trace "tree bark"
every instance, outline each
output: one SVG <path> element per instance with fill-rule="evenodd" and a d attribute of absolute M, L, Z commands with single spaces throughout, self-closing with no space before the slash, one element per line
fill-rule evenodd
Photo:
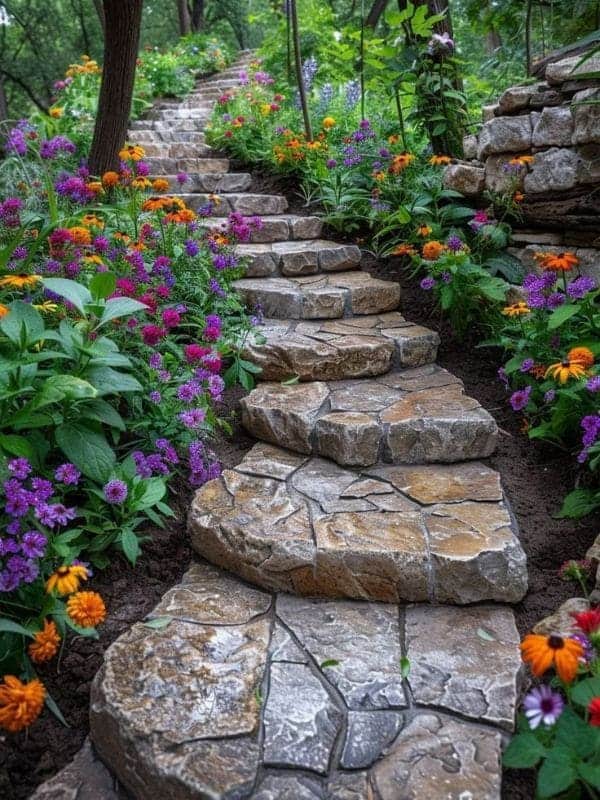
<path fill-rule="evenodd" d="M 313 139 L 311 124 L 302 69 L 301 49 L 299 31 L 298 18 L 296 0 L 288 0 L 292 27 L 296 76 L 300 98 L 300 102 L 302 110 L 306 137 L 309 142 Z"/>
<path fill-rule="evenodd" d="M 366 27 L 375 28 L 385 9 L 388 3 L 388 0 L 374 0 L 373 4 L 366 18 L 364 23 Z"/>
<path fill-rule="evenodd" d="M 531 76 L 532 64 L 532 52 L 531 31 L 533 8 L 533 0 L 528 0 L 526 9 L 525 32 L 526 65 L 526 74 Z"/>
<path fill-rule="evenodd" d="M 177 4 L 178 12 L 180 36 L 187 36 L 191 31 L 191 20 L 187 0 L 177 0 Z"/>
<path fill-rule="evenodd" d="M 194 0 L 192 9 L 191 22 L 191 27 L 194 32 L 201 31 L 203 30 L 205 25 L 204 14 L 204 0 Z"/>
<path fill-rule="evenodd" d="M 103 0 L 106 28 L 104 52 L 104 62 L 97 114 L 89 162 L 89 166 L 92 174 L 99 175 L 118 166 L 118 152 L 125 142 L 130 114 L 141 24 L 143 0 Z"/>

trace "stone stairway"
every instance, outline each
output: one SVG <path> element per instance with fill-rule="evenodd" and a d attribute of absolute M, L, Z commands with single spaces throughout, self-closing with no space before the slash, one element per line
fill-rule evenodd
<path fill-rule="evenodd" d="M 202 131 L 219 92 L 236 84 L 236 73 L 251 57 L 245 52 L 232 69 L 200 82 L 193 96 L 178 104 L 164 102 L 132 127 L 131 138 L 147 147 L 154 173 L 193 172 L 188 204 L 199 208 L 213 191 L 219 194 L 218 216 L 233 210 L 260 215 L 265 223 L 239 251 L 250 258 L 247 276 L 236 283 L 249 305 L 260 303 L 266 315 L 262 342 L 247 345 L 245 356 L 262 367 L 262 381 L 242 402 L 242 423 L 259 440 L 239 465 L 197 491 L 189 516 L 190 538 L 199 559 L 149 616 L 112 644 L 94 684 L 91 709 L 91 738 L 99 756 L 134 797 L 173 800 L 499 800 L 501 742 L 513 728 L 520 683 L 519 638 L 509 604 L 521 600 L 527 585 L 525 558 L 498 474 L 479 460 L 493 453 L 498 432 L 493 418 L 465 393 L 460 380 L 435 364 L 439 336 L 406 320 L 398 311 L 399 286 L 361 272 L 358 247 L 323 240 L 319 218 L 289 214 L 284 196 L 248 193 L 252 177 L 228 172 L 228 162 L 206 148 Z M 218 229 L 224 222 L 216 217 L 206 223 Z"/>

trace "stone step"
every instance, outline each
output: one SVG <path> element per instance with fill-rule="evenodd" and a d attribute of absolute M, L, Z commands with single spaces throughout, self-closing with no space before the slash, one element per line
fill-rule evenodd
<path fill-rule="evenodd" d="M 264 342 L 245 344 L 244 357 L 261 367 L 260 380 L 280 381 L 295 377 L 302 381 L 343 380 L 384 374 L 392 367 L 416 367 L 435 361 L 439 340 L 437 332 L 406 321 L 397 311 L 384 314 L 336 320 L 309 322 L 266 320 L 256 331 Z"/>
<path fill-rule="evenodd" d="M 200 107 L 188 108 L 183 108 L 179 107 L 171 109 L 163 109 L 156 107 L 146 115 L 146 119 L 158 121 L 172 121 L 192 119 L 197 121 L 201 120 L 205 122 L 210 118 L 212 111 L 212 104 L 207 103 Z"/>
<path fill-rule="evenodd" d="M 154 157 L 166 159 L 196 158 L 207 157 L 215 156 L 213 149 L 205 143 L 185 142 L 164 142 L 156 140 L 143 145 L 147 157 Z"/>
<path fill-rule="evenodd" d="M 131 129 L 128 133 L 128 139 L 138 144 L 144 145 L 147 143 L 156 144 L 163 143 L 176 143 L 205 144 L 205 134 L 198 131 L 187 131 L 167 130 L 161 131 L 150 128 L 141 128 L 139 129 Z"/>
<path fill-rule="evenodd" d="M 91 737 L 96 751 L 134 798 L 273 800 L 439 800 L 465 798 L 500 800 L 502 733 L 512 729 L 521 667 L 516 626 L 510 608 L 488 605 L 470 608 L 312 600 L 262 592 L 206 564 L 194 564 L 150 614 L 150 624 L 136 623 L 109 647 L 91 689 Z M 412 666 L 407 680 L 400 673 L 400 661 L 406 655 Z"/>
<path fill-rule="evenodd" d="M 261 587 L 303 596 L 335 597 L 390 602 L 441 602 L 463 604 L 492 600 L 518 603 L 527 589 L 526 560 L 496 472 L 477 462 L 448 465 L 379 465 L 360 470 L 339 467 L 330 460 L 299 455 L 261 442 L 255 446 L 238 466 L 224 471 L 221 477 L 204 485 L 196 494 L 187 520 L 193 549 L 202 557 Z"/>
<path fill-rule="evenodd" d="M 148 129 L 161 131 L 196 132 L 203 132 L 206 125 L 205 121 L 196 119 L 180 119 L 169 122 L 162 120 L 153 120 L 145 118 L 146 119 L 131 120 L 129 124 L 129 128 L 134 131 L 138 129 Z"/>
<path fill-rule="evenodd" d="M 260 384 L 241 401 L 243 424 L 250 433 L 260 440 L 280 445 L 300 453 L 324 455 L 342 465 L 368 466 L 379 462 L 416 464 L 454 462 L 488 457 L 495 450 L 498 430 L 494 419 L 476 400 L 465 395 L 460 380 L 435 364 L 395 371 L 373 379 L 320 382 L 291 385 L 269 382 Z"/>
<path fill-rule="evenodd" d="M 220 217 L 227 216 L 233 211 L 237 211 L 245 215 L 275 215 L 284 213 L 288 205 L 287 199 L 281 195 L 245 193 L 233 193 L 219 194 L 216 201 L 207 194 L 197 193 L 179 194 L 189 207 L 195 210 L 208 204 L 212 199 L 215 204 L 213 210 L 213 216 Z"/>
<path fill-rule="evenodd" d="M 248 306 L 260 306 L 265 316 L 280 319 L 329 319 L 357 315 L 376 314 L 397 309 L 400 297 L 400 288 L 398 284 L 373 278 L 365 272 L 356 271 L 290 278 L 246 278 L 234 282 L 234 286 L 240 293 Z"/>
<path fill-rule="evenodd" d="M 183 158 L 173 158 L 149 157 L 144 159 L 148 164 L 152 174 L 158 175 L 167 174 L 174 174 L 180 172 L 203 174 L 210 173 L 223 173 L 228 172 L 230 164 L 229 159 L 225 158 L 211 157 Z M 189 195 L 189 197 L 198 197 L 198 195 Z"/>
<path fill-rule="evenodd" d="M 315 274 L 321 272 L 340 271 L 359 268 L 361 258 L 361 250 L 356 246 L 318 239 L 308 241 L 286 242 L 263 244 L 246 244 L 238 246 L 237 252 L 250 259 L 246 277 L 262 277 L 279 274 L 290 277 Z"/>
<path fill-rule="evenodd" d="M 289 214 L 283 214 L 272 216 L 261 216 L 261 228 L 252 231 L 251 242 L 256 243 L 263 243 L 292 240 L 300 240 L 317 238 L 321 235 L 323 224 L 321 219 L 316 216 L 304 216 Z M 223 230 L 227 224 L 220 218 L 203 220 L 203 225 L 213 230 Z"/>
<path fill-rule="evenodd" d="M 186 192 L 191 193 L 199 192 L 203 193 L 238 192 L 243 192 L 251 186 L 252 182 L 252 176 L 248 173 L 220 173 L 188 174 L 188 180 L 183 186 Z M 179 194 L 182 188 L 177 179 L 177 175 L 161 175 L 160 177 L 167 179 L 171 188 Z"/>

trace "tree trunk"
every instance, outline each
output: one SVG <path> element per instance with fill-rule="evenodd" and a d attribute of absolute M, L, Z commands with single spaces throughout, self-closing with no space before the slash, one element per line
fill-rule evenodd
<path fill-rule="evenodd" d="M 292 27 L 296 75 L 304 123 L 306 137 L 309 142 L 313 140 L 311 123 L 308 108 L 305 85 L 302 70 L 302 62 L 297 9 L 296 0 L 288 0 Z"/>
<path fill-rule="evenodd" d="M 191 22 L 187 0 L 177 0 L 180 36 L 187 36 L 191 31 Z"/>
<path fill-rule="evenodd" d="M 375 28 L 388 3 L 388 0 L 374 0 L 373 4 L 364 22 L 365 26 Z"/>
<path fill-rule="evenodd" d="M 526 9 L 525 32 L 526 65 L 526 74 L 531 76 L 532 62 L 532 52 L 531 31 L 533 8 L 533 0 L 528 0 Z"/>
<path fill-rule="evenodd" d="M 204 29 L 204 0 L 194 0 L 191 19 L 191 27 L 194 32 L 201 31 Z"/>
<path fill-rule="evenodd" d="M 499 49 L 502 45 L 502 40 L 500 35 L 495 29 L 491 29 L 486 33 L 485 45 L 486 53 L 490 55 Z"/>
<path fill-rule="evenodd" d="M 0 122 L 7 120 L 9 116 L 7 99 L 2 75 L 0 72 Z"/>
<path fill-rule="evenodd" d="M 104 52 L 104 62 L 97 114 L 89 162 L 89 166 L 92 174 L 99 175 L 118 166 L 118 152 L 125 142 L 130 114 L 139 41 L 143 0 L 103 0 L 106 28 Z"/>

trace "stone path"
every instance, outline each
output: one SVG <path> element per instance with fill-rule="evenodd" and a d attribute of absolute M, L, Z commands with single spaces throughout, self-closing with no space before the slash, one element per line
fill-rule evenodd
<path fill-rule="evenodd" d="M 200 559 L 164 597 L 146 622 L 137 623 L 110 647 L 93 687 L 90 734 L 96 753 L 135 798 L 177 800 L 499 800 L 501 741 L 513 727 L 520 680 L 519 638 L 509 606 L 526 592 L 525 556 L 497 473 L 478 460 L 493 452 L 498 431 L 492 417 L 466 394 L 459 380 L 435 364 L 438 334 L 406 321 L 398 311 L 399 284 L 374 279 L 361 270 L 358 248 L 323 240 L 319 218 L 288 214 L 285 197 L 250 193 L 250 175 L 228 173 L 228 162 L 207 149 L 202 132 L 213 102 L 250 58 L 243 53 L 235 67 L 201 82 L 188 101 L 159 104 L 145 120 L 134 123 L 131 137 L 146 146 L 154 172 L 193 171 L 193 189 L 185 201 L 202 206 L 209 191 L 220 194 L 219 215 L 234 209 L 263 217 L 264 225 L 240 251 L 251 259 L 248 274 L 237 286 L 250 305 L 260 302 L 267 315 L 262 342 L 248 345 L 245 355 L 263 368 L 263 381 L 242 402 L 244 425 L 259 441 L 238 466 L 196 492 L 189 519 L 191 542 Z M 36 797 L 82 797 L 80 773 L 75 793 L 39 791 Z M 108 789 L 93 796 L 113 800 L 113 782 Z"/>

